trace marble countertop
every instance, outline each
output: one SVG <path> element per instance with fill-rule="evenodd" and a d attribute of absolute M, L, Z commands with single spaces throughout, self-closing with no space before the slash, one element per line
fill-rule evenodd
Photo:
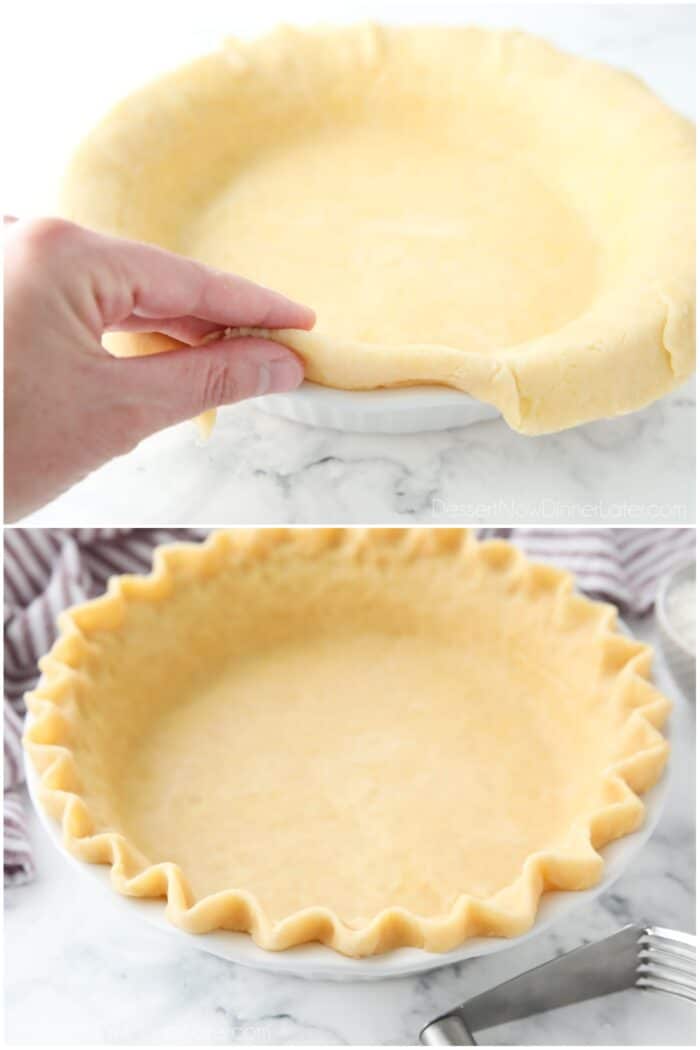
<path fill-rule="evenodd" d="M 252 402 L 221 409 L 215 433 L 206 445 L 199 445 L 193 424 L 185 423 L 149 438 L 129 455 L 113 461 L 20 524 L 48 526 L 100 525 L 357 524 L 621 524 L 695 524 L 695 403 L 690 387 L 671 395 L 642 412 L 546 437 L 523 439 L 498 419 L 474 424 L 468 428 L 411 435 L 344 434 L 274 417 L 257 409 Z"/>
<path fill-rule="evenodd" d="M 547 437 L 524 439 L 498 419 L 455 430 L 401 436 L 357 435 L 313 428 L 264 415 L 252 402 L 224 410 L 212 442 L 197 447 L 190 423 L 151 438 L 129 455 L 106 466 L 27 521 L 37 525 L 105 525 L 278 523 L 471 522 L 492 524 L 593 522 L 678 524 L 694 522 L 695 405 L 691 384 L 641 412 Z M 110 46 L 90 49 L 84 41 L 104 39 L 103 14 L 98 5 L 70 0 L 82 34 L 66 35 L 64 7 L 27 0 L 12 12 L 15 45 L 7 57 L 5 75 L 23 104 L 9 112 L 5 140 L 22 145 L 8 152 L 5 173 L 6 209 L 25 216 L 43 210 L 74 143 L 118 97 L 157 72 L 213 47 L 224 34 L 252 35 L 281 20 L 301 23 L 368 18 L 392 21 L 471 21 L 485 25 L 516 26 L 544 35 L 564 48 L 627 68 L 646 80 L 667 102 L 690 117 L 694 115 L 694 5 L 460 4 L 435 0 L 430 4 L 360 0 L 352 5 L 296 0 L 292 15 L 288 4 L 262 2 L 238 7 L 233 17 L 229 3 L 199 0 L 197 21 L 173 19 L 159 0 L 138 7 L 138 34 L 129 16 L 109 20 Z"/>
<path fill-rule="evenodd" d="M 675 691 L 660 657 L 656 669 L 659 685 L 675 698 L 669 795 L 658 827 L 631 867 L 602 897 L 533 939 L 483 959 L 472 960 L 419 976 L 369 983 L 313 982 L 261 973 L 222 961 L 134 918 L 125 920 L 124 913 L 93 880 L 83 879 L 57 852 L 35 818 L 31 826 L 39 875 L 31 885 L 5 890 L 5 996 L 6 1038 L 9 1043 L 210 1044 L 415 1045 L 421 1025 L 458 1002 L 535 964 L 636 920 L 689 930 L 694 929 L 694 710 Z M 633 990 L 480 1034 L 480 1042 L 495 1045 L 693 1045 L 695 1013 L 687 1003 Z M 638 636 L 655 641 L 654 624 L 644 621 L 633 626 Z"/>

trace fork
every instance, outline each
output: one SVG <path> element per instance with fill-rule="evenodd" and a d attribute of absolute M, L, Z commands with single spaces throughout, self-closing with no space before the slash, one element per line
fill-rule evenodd
<path fill-rule="evenodd" d="M 636 987 L 663 992 L 691 1001 L 696 1001 L 696 938 L 689 934 L 657 926 L 645 928 L 639 941 Z"/>
<path fill-rule="evenodd" d="M 426 1025 L 419 1035 L 424 1045 L 477 1045 L 471 1032 L 630 988 L 664 993 L 695 1002 L 695 935 L 655 926 L 628 925 L 612 935 L 544 963 L 476 996 Z"/>

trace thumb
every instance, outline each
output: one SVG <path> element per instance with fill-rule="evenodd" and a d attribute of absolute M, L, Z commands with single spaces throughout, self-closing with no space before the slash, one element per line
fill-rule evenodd
<path fill-rule="evenodd" d="M 294 352 L 274 341 L 256 337 L 245 336 L 212 342 L 197 348 L 186 348 L 144 357 L 110 359 L 113 388 L 133 406 L 147 409 L 146 426 L 149 433 L 193 417 L 209 409 L 270 393 L 289 391 L 297 388 L 304 379 L 303 364 Z"/>

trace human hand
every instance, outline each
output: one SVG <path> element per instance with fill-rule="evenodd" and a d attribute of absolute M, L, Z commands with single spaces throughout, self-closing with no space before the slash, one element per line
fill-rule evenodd
<path fill-rule="evenodd" d="M 315 319 L 313 311 L 249 281 L 147 245 L 104 236 L 56 218 L 14 223 L 7 232 L 5 250 L 5 519 L 13 521 L 49 501 L 103 463 L 134 448 L 146 435 L 212 408 L 263 394 L 294 389 L 303 381 L 303 367 L 297 355 L 279 343 L 254 336 L 211 340 L 204 345 L 146 357 L 114 358 L 102 348 L 101 339 L 106 331 L 159 332 L 192 346 L 228 327 L 311 329 Z"/>

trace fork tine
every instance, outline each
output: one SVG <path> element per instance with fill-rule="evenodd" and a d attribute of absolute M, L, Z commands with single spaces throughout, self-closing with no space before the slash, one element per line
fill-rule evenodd
<path fill-rule="evenodd" d="M 651 927 L 644 930 L 639 940 L 637 985 L 642 988 L 667 993 L 692 1001 L 696 999 L 695 958 L 695 936 L 659 927 Z"/>
<path fill-rule="evenodd" d="M 686 971 L 667 966 L 662 966 L 655 964 L 642 964 L 638 969 L 638 973 L 640 977 L 656 978 L 670 982 L 675 982 L 679 985 L 688 988 L 695 988 L 696 984 L 695 973 Z"/>
<path fill-rule="evenodd" d="M 637 981 L 637 986 L 645 990 L 661 992 L 675 996 L 691 1002 L 696 1002 L 696 995 L 694 982 L 691 988 L 685 988 L 679 985 L 674 981 L 666 981 L 662 979 L 649 977 L 642 977 Z"/>
<path fill-rule="evenodd" d="M 696 952 L 696 939 L 695 935 L 660 927 L 647 927 L 643 932 L 641 942 L 649 945 L 672 950 L 688 957 L 695 958 Z"/>
<path fill-rule="evenodd" d="M 697 938 L 695 934 L 659 926 L 646 927 L 646 933 L 678 943 L 685 944 L 695 950 Z"/>
<path fill-rule="evenodd" d="M 641 964 L 656 964 L 661 967 L 667 967 L 688 974 L 694 975 L 696 971 L 695 959 L 669 951 L 662 949 L 650 949 L 644 948 L 638 953 L 638 957 Z"/>

